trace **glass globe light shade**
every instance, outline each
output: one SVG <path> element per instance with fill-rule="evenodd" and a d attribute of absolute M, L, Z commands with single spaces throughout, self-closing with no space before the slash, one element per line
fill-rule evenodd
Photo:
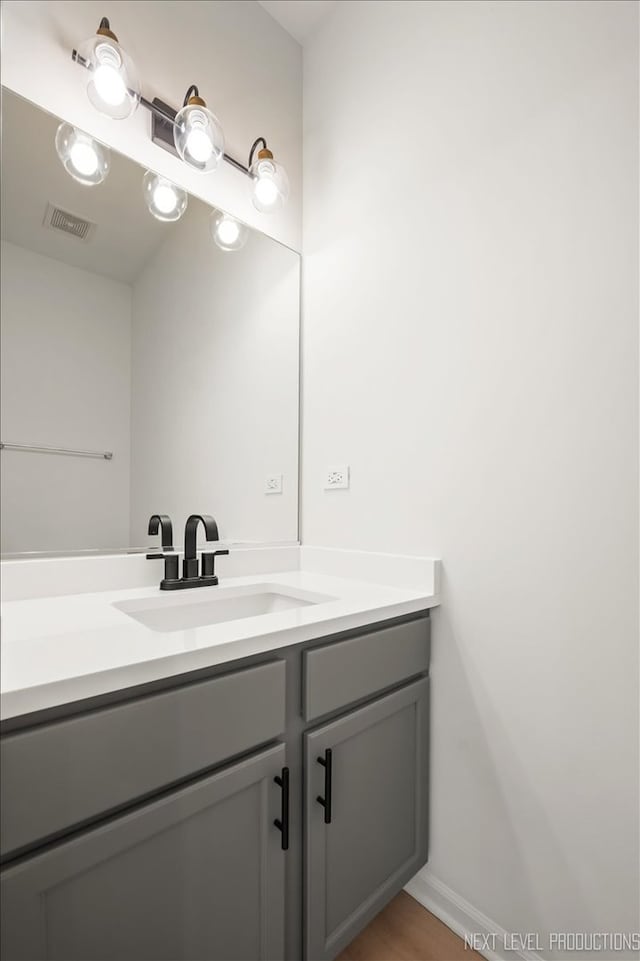
<path fill-rule="evenodd" d="M 192 97 L 186 105 L 177 113 L 174 124 L 174 142 L 179 156 L 194 169 L 203 172 L 215 170 L 224 154 L 224 135 L 219 121 L 199 97 Z"/>
<path fill-rule="evenodd" d="M 110 165 L 110 153 L 109 149 L 85 133 L 66 123 L 61 123 L 57 130 L 55 141 L 56 151 L 66 171 L 78 182 L 85 185 L 96 185 L 104 181 L 109 171 Z"/>
<path fill-rule="evenodd" d="M 186 192 L 165 178 L 148 170 L 143 177 L 143 193 L 147 207 L 153 216 L 164 222 L 175 222 L 183 215 L 187 207 L 188 199 Z"/>
<path fill-rule="evenodd" d="M 119 44 L 113 33 L 105 27 L 100 32 L 82 45 L 78 52 L 88 70 L 87 94 L 91 103 L 101 113 L 114 119 L 125 119 L 133 113 L 139 101 L 140 89 L 136 71 L 132 61 Z"/>
<path fill-rule="evenodd" d="M 210 218 L 210 226 L 212 237 L 217 246 L 226 251 L 232 251 L 241 249 L 246 243 L 248 236 L 248 227 L 242 223 L 222 212 L 214 211 Z"/>
<path fill-rule="evenodd" d="M 289 181 L 285 170 L 282 165 L 275 162 L 270 151 L 265 149 L 259 151 L 258 157 L 252 164 L 249 170 L 251 198 L 255 208 L 261 212 L 268 213 L 283 206 L 289 196 Z"/>

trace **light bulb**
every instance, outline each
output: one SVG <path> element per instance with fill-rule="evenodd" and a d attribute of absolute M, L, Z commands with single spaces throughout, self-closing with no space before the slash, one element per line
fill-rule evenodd
<path fill-rule="evenodd" d="M 205 164 L 211 158 L 213 151 L 213 146 L 205 130 L 200 126 L 196 126 L 188 132 L 186 146 L 186 150 L 197 162 Z"/>
<path fill-rule="evenodd" d="M 267 213 L 284 205 L 289 193 L 289 185 L 286 172 L 282 166 L 274 161 L 271 151 L 265 146 L 258 153 L 257 159 L 249 165 L 249 180 L 252 203 L 259 211 Z"/>
<path fill-rule="evenodd" d="M 177 198 L 175 190 L 171 187 L 165 184 L 158 184 L 153 193 L 153 201 L 158 210 L 166 214 L 174 211 L 177 204 Z"/>
<path fill-rule="evenodd" d="M 156 219 L 166 222 L 173 222 L 178 220 L 186 210 L 188 199 L 186 192 L 165 178 L 148 170 L 143 177 L 143 193 L 148 209 Z"/>
<path fill-rule="evenodd" d="M 239 236 L 239 225 L 235 222 L 229 219 L 224 219 L 221 223 L 218 229 L 218 236 L 223 243 L 227 245 L 233 245 L 237 240 Z"/>
<path fill-rule="evenodd" d="M 177 113 L 174 123 L 174 142 L 179 156 L 193 168 L 202 172 L 214 171 L 224 154 L 224 135 L 220 124 L 216 117 L 206 106 L 205 102 L 197 95 L 189 96 L 185 106 Z"/>
<path fill-rule="evenodd" d="M 107 19 L 103 17 L 96 35 L 80 46 L 77 59 L 88 69 L 87 94 L 94 107 L 101 113 L 115 119 L 124 119 L 131 115 L 136 108 L 140 95 L 139 86 L 134 65 L 132 61 L 119 44 L 116 36 L 111 30 Z"/>
<path fill-rule="evenodd" d="M 98 157 L 93 144 L 82 142 L 74 142 L 69 149 L 70 161 L 78 173 L 86 177 L 92 177 L 98 168 Z"/>
<path fill-rule="evenodd" d="M 60 159 L 68 173 L 78 182 L 87 185 L 96 185 L 104 181 L 110 168 L 110 153 L 108 149 L 85 133 L 63 122 L 58 128 L 55 141 L 56 150 Z"/>
<path fill-rule="evenodd" d="M 215 210 L 210 217 L 210 227 L 213 239 L 219 248 L 228 251 L 238 250 L 242 248 L 246 242 L 248 235 L 248 229 L 245 225 L 226 214 Z"/>
<path fill-rule="evenodd" d="M 254 190 L 256 198 L 262 206 L 271 207 L 278 201 L 278 188 L 271 178 L 262 176 L 257 179 Z"/>
<path fill-rule="evenodd" d="M 125 83 L 118 71 L 111 66 L 103 64 L 96 69 L 93 79 L 97 91 L 103 101 L 107 104 L 113 106 L 117 106 L 123 103 L 127 94 Z"/>

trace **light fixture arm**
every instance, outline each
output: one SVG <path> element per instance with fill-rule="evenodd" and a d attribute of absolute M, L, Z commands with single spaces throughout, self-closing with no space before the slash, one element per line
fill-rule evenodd
<path fill-rule="evenodd" d="M 200 98 L 198 86 L 192 84 L 188 89 L 185 95 L 183 102 L 183 107 L 187 105 L 192 97 Z"/>
<path fill-rule="evenodd" d="M 265 137 L 258 137 L 253 143 L 249 153 L 248 168 L 252 165 L 255 152 L 259 145 L 262 144 L 262 149 L 267 149 L 267 143 Z"/>

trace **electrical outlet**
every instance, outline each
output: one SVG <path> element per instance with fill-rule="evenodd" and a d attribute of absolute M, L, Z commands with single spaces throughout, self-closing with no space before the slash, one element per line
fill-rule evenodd
<path fill-rule="evenodd" d="M 324 486 L 324 490 L 344 489 L 348 489 L 350 481 L 350 469 L 348 465 L 341 465 L 337 466 L 331 466 L 326 468 Z"/>
<path fill-rule="evenodd" d="M 283 488 L 283 474 L 272 474 L 266 476 L 265 480 L 264 493 L 267 494 L 282 494 Z"/>

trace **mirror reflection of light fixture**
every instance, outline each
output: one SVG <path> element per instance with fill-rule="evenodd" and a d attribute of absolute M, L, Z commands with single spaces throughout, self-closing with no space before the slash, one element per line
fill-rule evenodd
<path fill-rule="evenodd" d="M 160 175 L 147 170 L 143 179 L 143 193 L 147 207 L 153 216 L 163 222 L 175 222 L 185 213 L 188 201 L 187 192 Z"/>
<path fill-rule="evenodd" d="M 250 151 L 249 162 L 250 194 L 254 207 L 261 212 L 267 213 L 283 206 L 289 196 L 289 181 L 285 170 L 282 165 L 275 162 L 272 152 L 268 149 L 265 138 L 260 137 L 254 143 Z M 263 144 L 261 148 L 257 150 L 259 144 Z"/>
<path fill-rule="evenodd" d="M 194 169 L 203 172 L 208 172 L 215 169 L 224 155 L 224 135 L 219 121 L 207 107 L 205 101 L 200 97 L 197 86 L 191 86 L 187 92 L 183 106 L 175 116 L 173 133 L 176 150 L 181 158 Z"/>
<path fill-rule="evenodd" d="M 120 46 L 117 37 L 111 29 L 108 18 L 104 17 L 100 22 L 96 35 L 82 44 L 78 51 L 78 58 L 90 72 L 87 84 L 87 94 L 94 107 L 101 113 L 114 119 L 125 119 L 133 113 L 139 100 L 140 94 L 136 71 L 131 59 Z"/>
<path fill-rule="evenodd" d="M 215 211 L 211 214 L 210 221 L 210 228 L 213 239 L 219 248 L 226 251 L 233 251 L 241 249 L 247 241 L 248 234 L 248 230 L 247 226 L 225 213 Z"/>
<path fill-rule="evenodd" d="M 85 185 L 97 185 L 104 181 L 109 171 L 110 165 L 110 150 L 88 135 L 69 124 L 63 122 L 58 127 L 55 140 L 56 151 L 66 171 L 78 182 Z"/>

